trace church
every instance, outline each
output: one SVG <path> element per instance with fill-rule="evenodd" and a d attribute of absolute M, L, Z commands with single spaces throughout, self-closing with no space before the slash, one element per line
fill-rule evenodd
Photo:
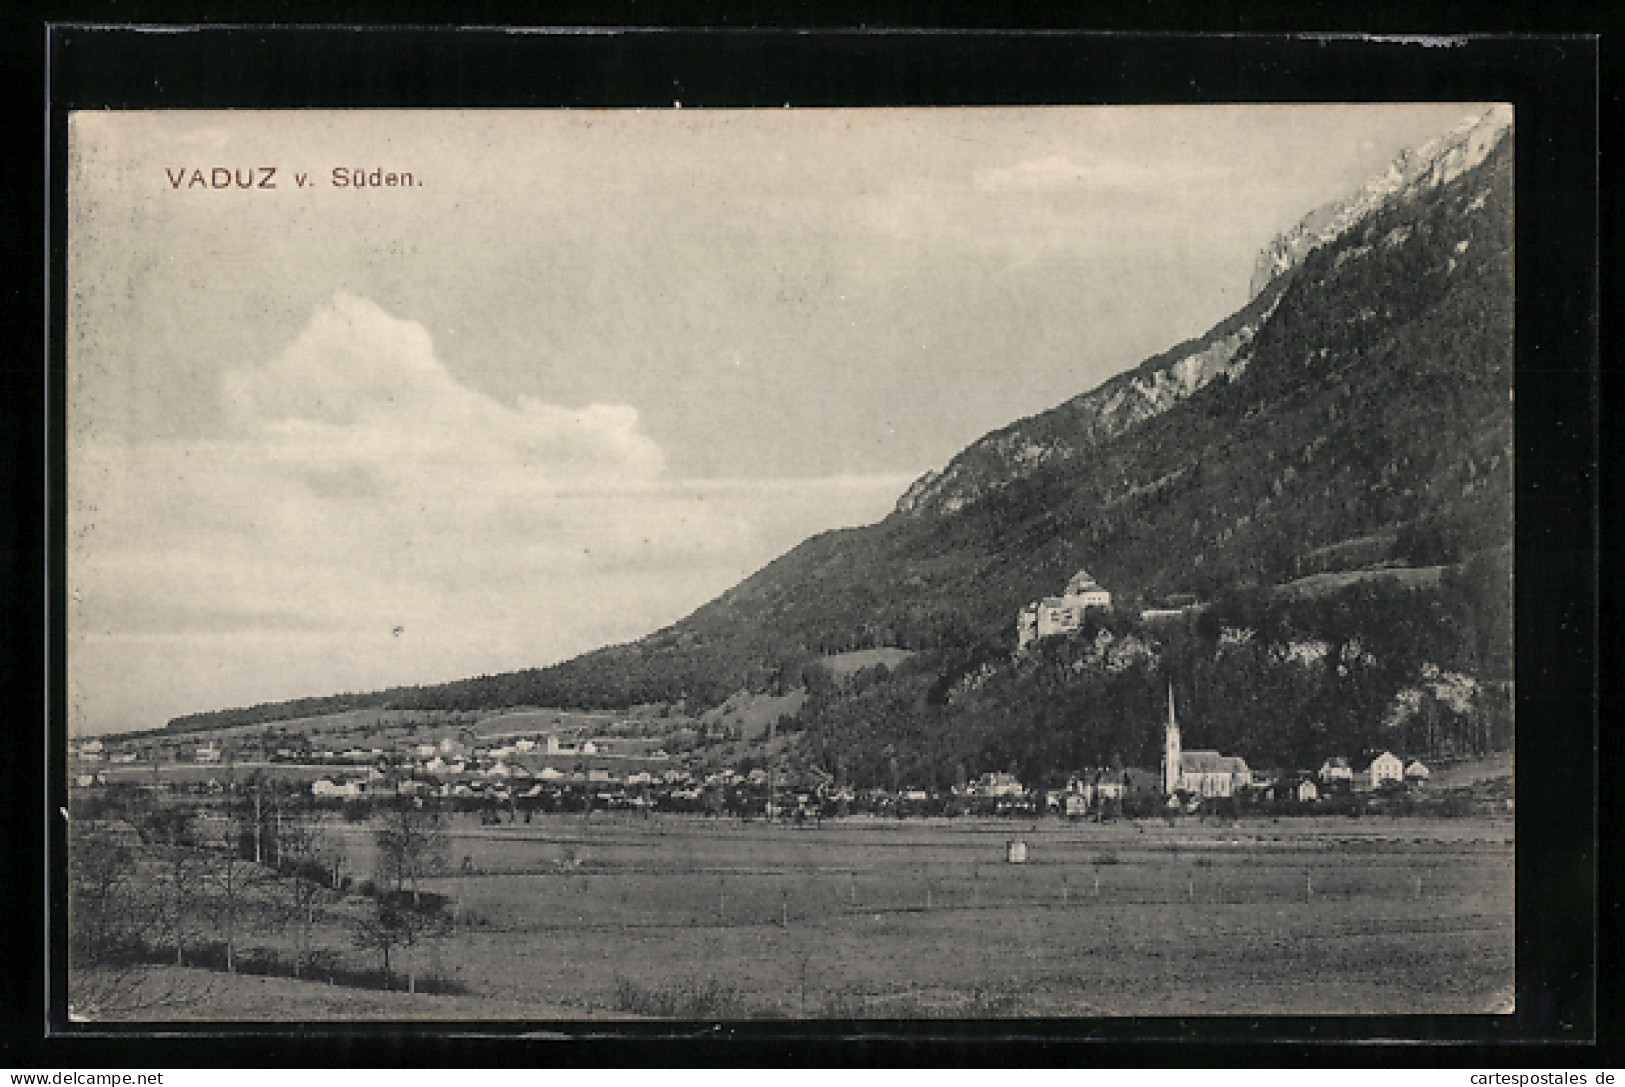
<path fill-rule="evenodd" d="M 1221 755 L 1217 750 L 1183 750 L 1175 711 L 1173 691 L 1170 682 L 1168 694 L 1168 716 L 1165 725 L 1165 746 L 1163 764 L 1163 792 L 1170 798 L 1185 794 L 1205 798 L 1228 797 L 1252 782 L 1251 772 L 1243 758 Z"/>
<path fill-rule="evenodd" d="M 1053 635 L 1071 632 L 1078 629 L 1087 610 L 1091 608 L 1110 609 L 1112 600 L 1111 593 L 1100 586 L 1086 570 L 1080 569 L 1069 581 L 1062 595 L 1058 597 L 1047 597 L 1027 605 L 1018 613 L 1017 626 L 1018 648 L 1025 648 L 1033 641 Z"/>

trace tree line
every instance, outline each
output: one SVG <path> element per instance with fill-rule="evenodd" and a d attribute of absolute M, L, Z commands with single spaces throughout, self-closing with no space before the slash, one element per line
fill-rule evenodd
<path fill-rule="evenodd" d="M 372 875 L 358 881 L 344 870 L 342 851 L 322 812 L 294 794 L 257 779 L 231 792 L 218 807 L 167 798 L 138 787 L 113 788 L 75 803 L 68 846 L 69 1009 L 89 1017 L 118 1017 L 204 998 L 208 985 L 189 976 L 155 974 L 150 968 L 160 963 L 237 973 L 245 970 L 392 988 L 392 953 L 446 933 L 448 922 L 442 901 L 421 891 L 420 880 L 444 868 L 445 835 L 439 814 L 404 802 L 375 810 L 371 835 L 378 861 Z M 345 944 L 377 957 L 377 974 L 345 969 L 339 953 Z M 268 952 L 259 942 L 272 932 L 283 935 L 291 952 Z"/>

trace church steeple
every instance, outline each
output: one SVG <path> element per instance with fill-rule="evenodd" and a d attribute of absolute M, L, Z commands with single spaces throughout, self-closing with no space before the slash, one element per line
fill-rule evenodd
<path fill-rule="evenodd" d="M 1165 795 L 1172 796 L 1179 790 L 1182 773 L 1182 753 L 1180 732 L 1176 716 L 1172 683 L 1170 678 L 1168 686 L 1168 713 L 1165 728 L 1165 748 L 1163 764 L 1163 783 Z"/>

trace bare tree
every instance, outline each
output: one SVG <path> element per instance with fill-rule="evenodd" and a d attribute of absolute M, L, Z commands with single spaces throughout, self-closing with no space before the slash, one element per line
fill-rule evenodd
<path fill-rule="evenodd" d="M 315 959 L 315 934 L 322 907 L 334 897 L 335 890 L 328 886 L 334 851 L 324 832 L 322 813 L 313 810 L 294 816 L 285 816 L 280 810 L 276 813 L 275 848 L 279 891 L 284 914 L 295 926 L 298 934 L 296 976 L 303 977 Z"/>
<path fill-rule="evenodd" d="M 377 881 L 381 888 L 390 887 L 398 894 L 411 890 L 414 909 L 421 906 L 419 880 L 438 871 L 444 866 L 446 842 L 445 830 L 437 811 L 404 800 L 384 810 L 380 824 L 374 829 L 374 839 L 378 852 Z"/>
<path fill-rule="evenodd" d="M 445 924 L 437 909 L 424 910 L 419 879 L 441 870 L 445 864 L 446 834 L 438 813 L 404 799 L 384 811 L 373 835 L 378 854 L 375 900 L 371 912 L 359 921 L 354 938 L 359 947 L 379 952 L 386 987 L 390 980 L 393 950 L 442 934 Z"/>
<path fill-rule="evenodd" d="M 152 866 L 143 864 L 143 850 L 128 824 L 123 827 L 89 822 L 74 826 L 69 845 L 68 1003 L 70 1017 L 88 1020 L 130 1018 L 165 1008 L 193 1006 L 208 993 L 209 984 L 173 975 L 156 974 L 146 966 L 150 937 L 163 931 L 164 904 L 155 895 L 148 879 Z"/>
<path fill-rule="evenodd" d="M 150 842 L 149 849 L 153 856 L 152 900 L 154 908 L 153 927 L 159 941 L 173 949 L 175 966 L 184 966 L 187 943 L 199 937 L 203 918 L 199 907 L 210 859 L 198 846 L 191 813 L 184 813 L 184 819 L 168 819 L 161 822 L 162 836 Z"/>
<path fill-rule="evenodd" d="M 201 876 L 201 887 L 205 894 L 204 907 L 213 924 L 216 936 L 224 943 L 226 971 L 235 973 L 241 936 L 254 924 L 262 925 L 275 919 L 274 913 L 265 908 L 263 891 L 269 879 L 269 871 L 251 859 L 255 846 L 251 832 L 229 807 L 222 838 L 210 843 L 203 854 L 206 859 Z"/>

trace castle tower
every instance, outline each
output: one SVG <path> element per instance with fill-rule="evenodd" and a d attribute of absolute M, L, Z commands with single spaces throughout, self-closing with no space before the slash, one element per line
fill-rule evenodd
<path fill-rule="evenodd" d="M 1165 795 L 1172 796 L 1179 790 L 1182 773 L 1182 752 L 1180 732 L 1175 713 L 1172 685 L 1170 680 L 1168 688 L 1168 715 L 1165 727 L 1165 749 L 1163 765 L 1163 783 Z"/>

